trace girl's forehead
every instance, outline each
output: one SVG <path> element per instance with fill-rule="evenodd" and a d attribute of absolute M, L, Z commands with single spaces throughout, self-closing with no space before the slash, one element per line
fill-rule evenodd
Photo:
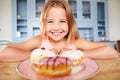
<path fill-rule="evenodd" d="M 56 18 L 66 19 L 67 17 L 66 18 L 66 13 L 65 9 L 64 9 L 60 7 L 53 7 L 49 8 L 49 9 L 47 13 L 47 19 Z"/>

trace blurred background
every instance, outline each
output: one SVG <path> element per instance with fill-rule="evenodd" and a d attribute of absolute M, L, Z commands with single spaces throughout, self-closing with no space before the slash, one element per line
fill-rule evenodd
<path fill-rule="evenodd" d="M 81 37 L 91 41 L 100 41 L 105 42 L 109 44 L 113 47 L 115 47 L 116 41 L 120 40 L 120 0 L 66 0 L 70 5 L 73 11 L 75 19 L 76 19 L 78 29 Z M 7 45 L 11 43 L 21 42 L 39 34 L 40 32 L 40 24 L 39 20 L 41 12 L 43 6 L 47 0 L 0 0 L 0 36 L 1 44 L 6 43 L 3 45 Z M 5 39 L 5 43 L 4 41 Z M 7 44 L 6 42 L 7 40 Z"/>

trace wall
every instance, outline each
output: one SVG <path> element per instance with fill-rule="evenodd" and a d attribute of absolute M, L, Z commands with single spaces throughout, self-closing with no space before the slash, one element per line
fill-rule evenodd
<path fill-rule="evenodd" d="M 11 41 L 12 39 L 12 25 L 11 27 L 12 23 L 11 16 L 12 18 L 11 14 L 11 10 L 12 12 L 11 7 L 11 0 L 0 0 L 0 30 L 1 28 L 0 33 L 0 40 L 7 40 Z"/>
<path fill-rule="evenodd" d="M 109 24 L 109 30 L 110 36 L 110 40 L 120 40 L 120 0 L 108 0 L 108 11 L 109 15 L 108 13 L 109 20 L 108 18 Z"/>

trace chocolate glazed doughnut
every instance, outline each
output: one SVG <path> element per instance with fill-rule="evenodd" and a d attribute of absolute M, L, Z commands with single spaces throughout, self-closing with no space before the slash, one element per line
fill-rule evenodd
<path fill-rule="evenodd" d="M 65 57 L 61 57 L 57 56 L 58 57 L 54 57 L 44 58 L 39 61 L 39 64 L 32 64 L 34 65 L 34 69 L 36 72 L 36 73 L 41 75 L 44 76 L 53 78 L 58 77 L 69 75 L 71 72 L 73 64 L 71 59 L 70 61 L 70 59 Z"/>

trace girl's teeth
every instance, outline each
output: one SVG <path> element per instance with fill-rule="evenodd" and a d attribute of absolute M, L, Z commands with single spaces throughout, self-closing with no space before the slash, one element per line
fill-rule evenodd
<path fill-rule="evenodd" d="M 53 32 L 54 35 L 60 35 L 62 33 L 60 32 Z"/>
<path fill-rule="evenodd" d="M 55 34 L 61 34 L 59 33 L 52 33 Z"/>

